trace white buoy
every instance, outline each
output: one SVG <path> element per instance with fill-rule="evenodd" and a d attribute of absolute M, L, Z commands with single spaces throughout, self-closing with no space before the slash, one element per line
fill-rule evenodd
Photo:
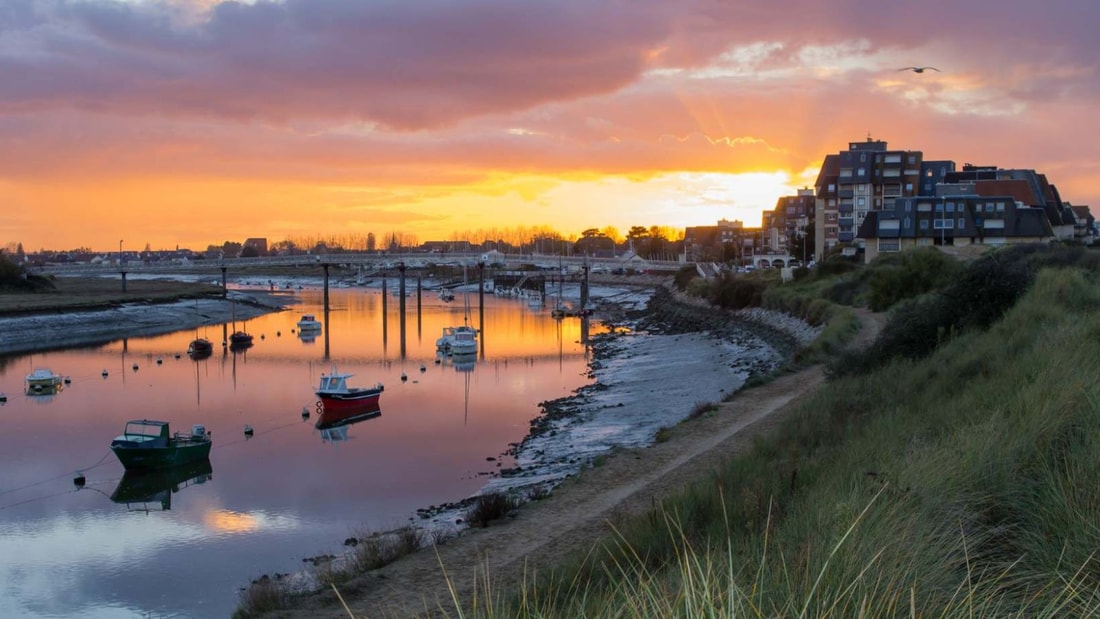
<path fill-rule="evenodd" d="M 426 370 L 426 365 L 422 363 L 419 368 L 421 372 L 425 372 Z"/>
<path fill-rule="evenodd" d="M 254 431 L 251 425 L 246 424 L 244 427 L 244 434 L 249 437 L 253 436 L 254 432 Z"/>
<path fill-rule="evenodd" d="M 403 371 L 400 376 L 401 381 L 407 381 L 407 376 Z"/>

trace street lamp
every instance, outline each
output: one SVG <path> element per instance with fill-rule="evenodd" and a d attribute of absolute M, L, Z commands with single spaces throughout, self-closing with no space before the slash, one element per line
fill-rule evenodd
<path fill-rule="evenodd" d="M 123 244 L 123 240 L 119 240 L 119 265 L 121 268 L 123 261 L 123 255 L 122 250 Z"/>

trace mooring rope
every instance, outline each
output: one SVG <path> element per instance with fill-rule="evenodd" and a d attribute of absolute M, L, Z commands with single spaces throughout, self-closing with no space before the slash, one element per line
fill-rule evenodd
<path fill-rule="evenodd" d="M 34 487 L 43 484 L 48 483 L 69 475 L 69 473 L 63 473 L 56 476 L 46 479 L 34 482 L 15 488 L 0 491 L 0 496 Z M 77 473 L 93 469 L 103 464 L 112 453 L 109 448 L 101 459 L 91 466 L 75 469 Z"/>

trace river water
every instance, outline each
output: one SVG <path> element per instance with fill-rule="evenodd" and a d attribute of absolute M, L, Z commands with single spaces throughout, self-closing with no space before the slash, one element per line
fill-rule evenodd
<path fill-rule="evenodd" d="M 578 319 L 558 320 L 518 299 L 485 297 L 481 353 L 476 360 L 457 364 L 436 354 L 435 341 L 445 326 L 482 323 L 476 293 L 445 303 L 425 292 L 419 316 L 415 296 L 407 296 L 403 335 L 398 300 L 374 289 L 354 288 L 331 290 L 331 311 L 321 336 L 303 337 L 294 330 L 302 313 L 323 316 L 320 290 L 299 290 L 301 305 L 234 325 L 256 336 L 252 348 L 237 352 L 219 346 L 225 334 L 221 326 L 187 329 L 161 336 L 124 339 L 99 346 L 0 359 L 0 389 L 8 398 L 0 407 L 0 617 L 226 617 L 237 607 L 239 590 L 260 574 L 299 571 L 308 557 L 340 552 L 345 538 L 404 525 L 422 508 L 465 499 L 512 464 L 508 446 L 523 439 L 542 401 L 565 396 L 586 383 L 587 349 Z M 163 419 L 180 431 L 201 423 L 212 433 L 214 446 L 208 462 L 163 479 L 126 477 L 108 446 L 129 419 Z M 355 374 L 353 386 L 384 384 L 379 416 L 332 431 L 317 430 L 314 391 L 322 373 L 334 368 Z M 48 368 L 72 381 L 55 394 L 26 395 L 23 378 L 36 368 Z M 199 334 L 216 343 L 214 355 L 198 362 L 186 356 L 187 343 Z M 86 478 L 82 489 L 73 482 L 78 471 Z"/>

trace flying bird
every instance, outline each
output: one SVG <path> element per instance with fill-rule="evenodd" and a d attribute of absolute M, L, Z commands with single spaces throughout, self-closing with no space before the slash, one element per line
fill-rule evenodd
<path fill-rule="evenodd" d="M 922 73 L 928 70 L 932 70 L 940 73 L 940 70 L 934 67 L 928 66 L 912 66 L 899 69 L 897 71 L 912 71 L 916 73 Z"/>

